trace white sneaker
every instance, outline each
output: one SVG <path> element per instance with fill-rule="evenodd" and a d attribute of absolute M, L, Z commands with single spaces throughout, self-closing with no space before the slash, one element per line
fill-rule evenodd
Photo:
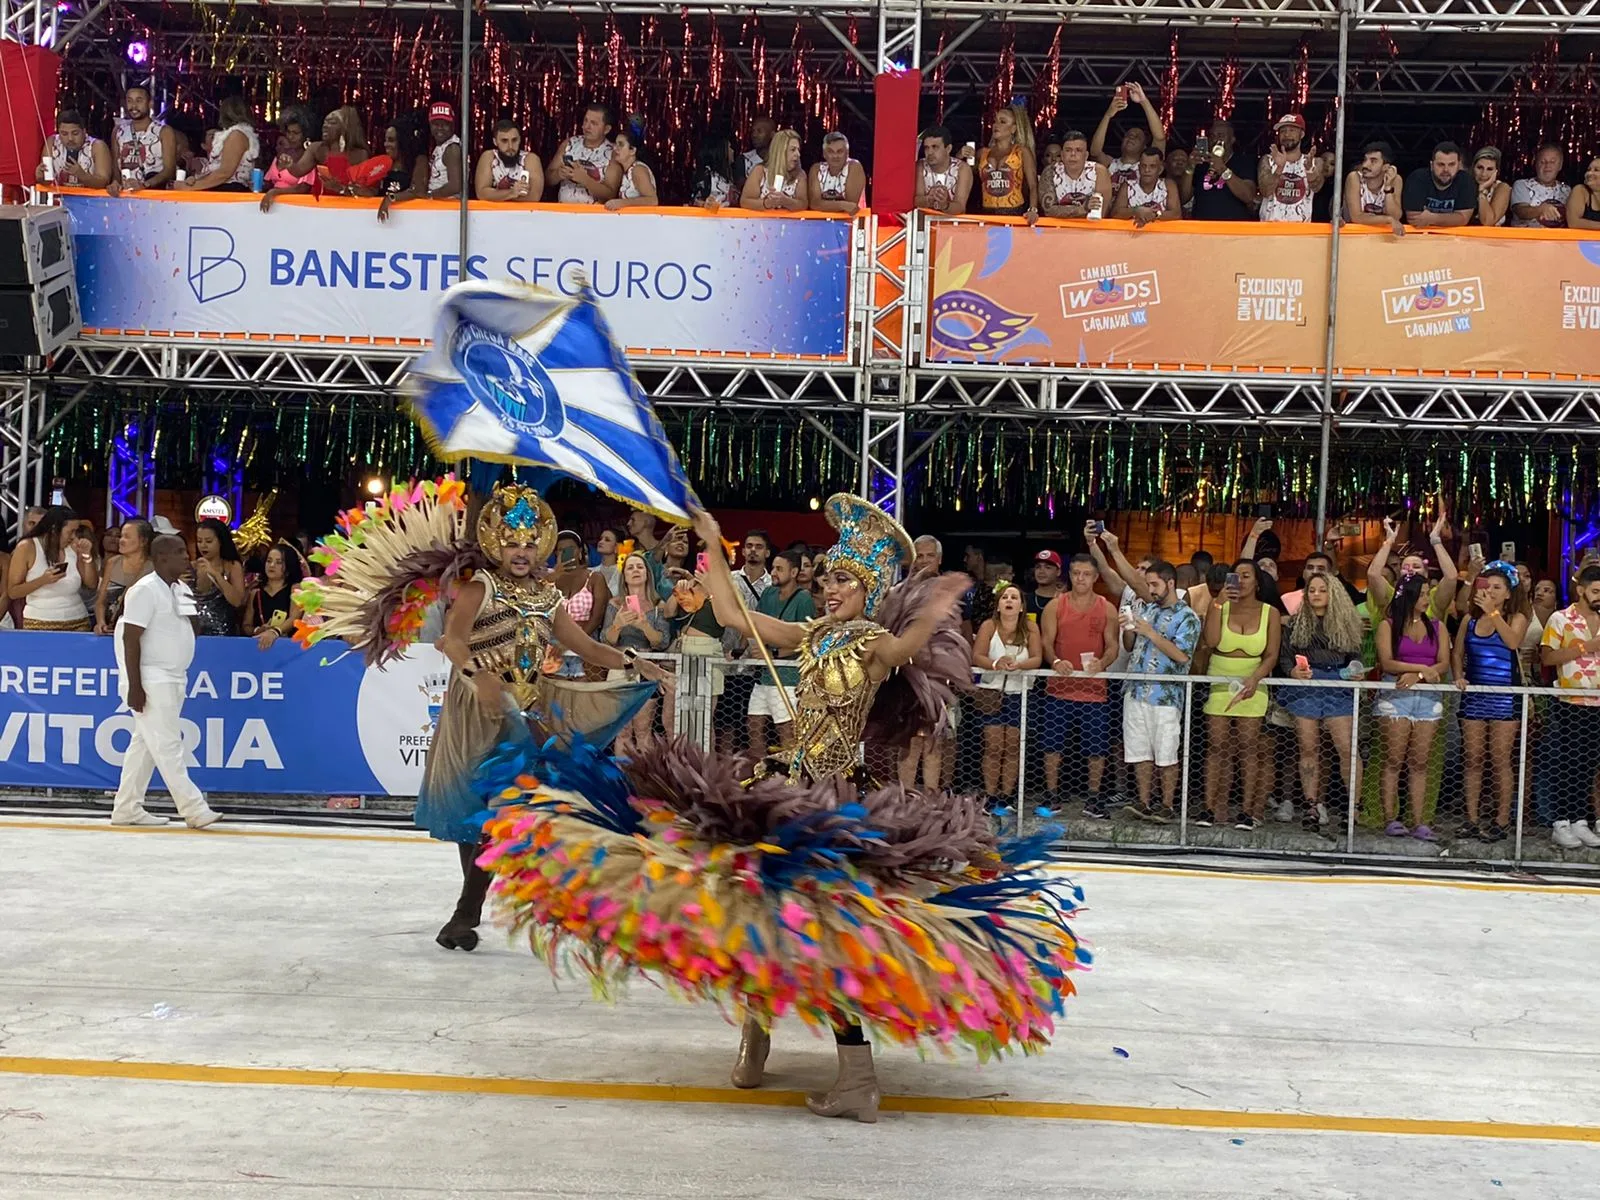
<path fill-rule="evenodd" d="M 1552 841 L 1558 848 L 1571 849 L 1581 848 L 1584 844 L 1573 831 L 1572 823 L 1564 820 L 1554 822 L 1552 829 Z"/>
<path fill-rule="evenodd" d="M 112 819 L 111 825 L 122 827 L 144 827 L 163 826 L 169 824 L 169 819 L 165 816 L 151 813 L 141 809 L 132 819 L 123 820 Z"/>
<path fill-rule="evenodd" d="M 1326 804 L 1319 802 L 1316 806 L 1315 811 L 1317 822 L 1319 826 L 1327 826 L 1329 823 L 1329 813 Z"/>
<path fill-rule="evenodd" d="M 1273 818 L 1276 822 L 1285 823 L 1292 822 L 1295 818 L 1295 808 L 1293 802 L 1285 798 L 1274 811 Z"/>
<path fill-rule="evenodd" d="M 1591 848 L 1600 848 L 1600 837 L 1584 822 L 1574 822 L 1569 826 L 1569 831 L 1583 846 Z"/>
<path fill-rule="evenodd" d="M 185 819 L 190 828 L 198 830 L 208 828 L 222 819 L 222 814 L 208 808 L 197 817 Z"/>

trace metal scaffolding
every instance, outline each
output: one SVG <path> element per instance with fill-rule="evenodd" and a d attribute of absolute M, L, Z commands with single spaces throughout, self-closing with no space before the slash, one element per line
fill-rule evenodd
<path fill-rule="evenodd" d="M 801 410 L 805 414 L 852 414 L 859 421 L 859 442 L 849 447 L 864 494 L 899 511 L 908 462 L 955 420 L 1085 422 L 1132 428 L 1183 425 L 1327 433 L 1324 446 L 1337 437 L 1366 431 L 1401 440 L 1511 433 L 1540 442 L 1569 444 L 1600 434 L 1600 387 L 1488 379 L 1344 378 L 1328 373 L 1096 370 L 923 363 L 921 356 L 928 262 L 925 228 L 914 216 L 899 230 L 874 218 L 858 245 L 851 290 L 851 351 L 845 362 L 822 364 L 731 358 L 645 358 L 636 364 L 646 392 L 662 407 Z M 1173 28 L 1316 35 L 1319 52 L 1309 60 L 1313 89 L 1376 87 L 1389 99 L 1452 93 L 1481 99 L 1507 89 L 1523 65 L 1505 54 L 1466 62 L 1390 61 L 1379 75 L 1351 54 L 1352 39 L 1367 35 L 1496 34 L 1481 42 L 1492 51 L 1507 35 L 1600 34 L 1600 0 L 1343 0 L 1306 0 L 879 0 L 874 48 L 852 45 L 841 24 L 870 11 L 833 0 L 699 0 L 694 13 L 806 20 L 834 39 L 812 65 L 841 77 L 869 70 L 960 62 L 960 45 L 999 23 L 1084 24 L 1166 32 Z M 319 344 L 86 340 L 68 346 L 50 362 L 0 376 L 0 518 L 13 519 L 44 487 L 40 446 L 51 428 L 97 384 L 137 393 L 177 389 L 207 394 L 214 402 L 308 395 L 392 403 L 408 351 Z M 104 6 L 61 8 L 51 0 L 0 0 L 0 27 L 14 39 L 55 45 L 87 29 Z M 1093 95 L 1151 60 L 1150 51 L 1082 48 L 1062 55 L 1062 94 Z M 534 21 L 543 15 L 681 15 L 675 0 L 628 3 L 487 3 L 477 11 Z M 1283 94 L 1294 66 L 1280 54 L 1246 52 L 1237 56 L 1240 94 Z M 274 11 L 372 11 L 366 0 L 274 0 Z M 1184 61 L 1182 87 L 1214 88 L 1217 59 L 1201 55 Z M 460 14 L 458 0 L 388 0 L 384 10 Z M 1037 36 L 1017 53 L 1019 81 L 1034 79 L 1043 62 Z M 927 21 L 948 25 L 942 53 L 928 48 Z M 255 51 L 247 38 L 242 70 L 249 74 Z M 1341 137 L 1347 107 L 1336 110 Z M 1575 65 L 1557 79 L 1575 80 Z"/>

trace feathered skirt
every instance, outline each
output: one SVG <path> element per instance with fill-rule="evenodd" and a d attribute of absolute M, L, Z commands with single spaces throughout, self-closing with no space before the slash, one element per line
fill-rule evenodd
<path fill-rule="evenodd" d="M 998 842 L 977 798 L 862 785 L 846 778 L 795 784 L 780 776 L 744 780 L 736 765 L 679 741 L 658 743 L 621 765 L 582 743 L 563 751 L 506 744 L 488 762 L 478 784 L 497 806 L 484 822 L 488 846 L 478 862 L 495 876 L 492 895 L 500 923 L 529 938 L 533 951 L 555 970 L 580 969 L 607 996 L 638 972 L 685 998 L 716 1002 L 731 1019 L 749 1014 L 766 1025 L 793 1015 L 820 1029 L 853 1021 L 901 1044 L 969 1045 L 982 1058 L 1009 1051 L 1037 1052 L 1047 1044 L 1090 954 L 1067 925 L 1083 894 L 1058 873 L 1050 836 Z"/>

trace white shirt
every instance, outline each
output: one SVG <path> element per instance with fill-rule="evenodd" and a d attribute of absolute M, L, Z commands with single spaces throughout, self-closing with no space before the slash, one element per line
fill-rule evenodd
<path fill-rule="evenodd" d="M 1139 163 L 1137 158 L 1130 163 L 1116 157 L 1107 168 L 1111 177 L 1113 195 L 1117 187 L 1131 180 L 1136 181 L 1138 177 Z"/>
<path fill-rule="evenodd" d="M 979 671 L 978 688 L 1010 694 L 1019 694 L 1029 689 L 1033 682 L 1033 677 L 1016 672 L 996 671 Z M 1000 633 L 996 617 L 996 628 L 992 635 L 988 653 L 991 662 L 1005 657 L 1026 658 L 1029 650 L 1025 642 L 1021 645 L 1005 642 Z M 1025 622 L 1028 618 L 1024 615 L 1021 619 Z"/>
<path fill-rule="evenodd" d="M 743 157 L 746 177 L 754 167 L 764 162 L 764 152 L 753 148 L 744 153 Z"/>
<path fill-rule="evenodd" d="M 66 166 L 70 163 L 76 166 L 81 173 L 92 174 L 94 170 L 94 161 L 93 148 L 98 140 L 92 136 L 86 136 L 84 143 L 78 151 L 68 151 L 58 133 L 49 139 L 48 146 L 53 166 L 54 178 L 58 181 L 63 179 Z"/>
<path fill-rule="evenodd" d="M 780 188 L 771 187 L 772 174 L 764 170 L 760 188 L 760 195 L 763 199 L 779 191 L 790 199 L 795 197 L 799 182 L 803 174 L 803 169 L 799 169 L 793 174 L 786 177 L 780 176 L 784 185 Z"/>
<path fill-rule="evenodd" d="M 843 173 L 836 176 L 831 174 L 826 162 L 820 164 L 818 174 L 820 198 L 831 200 L 842 200 L 846 198 L 846 188 L 850 173 L 850 166 L 857 164 L 855 159 L 847 159 Z"/>
<path fill-rule="evenodd" d="M 444 143 L 436 146 L 430 151 L 429 164 L 428 186 L 430 194 L 443 188 L 448 185 L 448 172 L 444 159 L 446 150 L 453 145 L 459 147 L 461 142 L 458 136 L 453 136 Z"/>
<path fill-rule="evenodd" d="M 1168 183 L 1164 177 L 1157 180 L 1153 189 L 1147 192 L 1142 187 L 1137 178 L 1127 184 L 1125 194 L 1127 203 L 1130 208 L 1153 207 L 1163 214 L 1166 210 L 1168 201 Z"/>
<path fill-rule="evenodd" d="M 1563 227 L 1565 223 L 1565 205 L 1571 193 L 1571 186 L 1559 181 L 1552 185 L 1542 184 L 1535 177 L 1516 181 L 1512 188 L 1510 205 L 1540 205 L 1548 203 L 1554 203 L 1562 213 L 1562 218 L 1551 225 L 1536 219 L 1521 219 L 1512 214 L 1509 224 L 1515 227 L 1536 228 Z"/>
<path fill-rule="evenodd" d="M 942 207 L 955 195 L 959 181 L 959 161 L 953 158 L 947 168 L 941 172 L 934 171 L 924 160 L 921 165 L 924 190 L 930 201 L 937 203 Z"/>
<path fill-rule="evenodd" d="M 160 684 L 184 684 L 195 647 L 195 633 L 188 617 L 195 612 L 194 597 L 187 584 L 180 582 L 169 585 L 154 571 L 149 571 L 124 592 L 122 612 L 114 632 L 114 649 L 119 672 L 119 694 L 125 702 L 128 694 L 127 669 L 125 659 L 124 630 L 131 625 L 141 628 L 140 647 L 141 684 L 145 686 Z"/>
<path fill-rule="evenodd" d="M 653 178 L 648 167 L 641 163 L 636 163 L 635 167 L 624 173 L 619 186 L 619 198 L 636 199 L 640 198 L 642 193 L 634 181 L 633 174 L 634 170 L 641 170 L 654 182 Z"/>
<path fill-rule="evenodd" d="M 1091 161 L 1086 164 L 1077 178 L 1073 178 L 1062 163 L 1055 163 L 1049 168 L 1046 179 L 1047 196 L 1054 197 L 1046 200 L 1046 206 L 1066 206 L 1073 203 L 1081 203 L 1088 207 L 1096 191 L 1099 165 Z"/>
<path fill-rule="evenodd" d="M 116 121 L 113 131 L 113 146 L 119 169 L 124 172 L 132 172 L 134 177 L 141 182 L 163 171 L 166 165 L 160 136 L 165 126 L 161 121 L 152 118 L 144 131 L 135 130 L 130 119 L 124 118 Z"/>
<path fill-rule="evenodd" d="M 592 178 L 599 179 L 603 177 L 613 158 L 613 144 L 609 141 L 603 141 L 598 147 L 588 147 L 581 136 L 574 136 L 565 143 L 560 152 L 561 159 L 571 158 L 573 165 L 587 167 Z M 577 183 L 561 182 L 558 191 L 559 203 L 594 205 L 600 203 L 587 189 Z"/>
<path fill-rule="evenodd" d="M 70 544 L 63 546 L 66 571 L 59 579 L 32 592 L 25 599 L 23 614 L 25 618 L 39 621 L 60 622 L 81 621 L 88 613 L 81 595 L 82 585 L 76 549 Z M 33 562 L 25 576 L 29 582 L 48 574 L 50 566 L 42 540 L 31 538 L 34 550 Z"/>
<path fill-rule="evenodd" d="M 529 172 L 526 165 L 527 151 L 519 152 L 515 165 L 507 167 L 497 150 L 492 155 L 490 162 L 491 168 L 491 187 L 508 190 L 517 183 L 525 183 L 529 181 Z"/>
<path fill-rule="evenodd" d="M 1307 222 L 1311 220 L 1313 193 L 1309 183 L 1309 170 L 1310 156 L 1302 151 L 1298 159 L 1286 162 L 1278 175 L 1278 185 L 1275 191 L 1261 198 L 1259 219 L 1264 222 Z"/>
<path fill-rule="evenodd" d="M 212 150 L 207 163 L 207 174 L 221 169 L 225 144 L 229 136 L 236 132 L 243 134 L 247 142 L 246 148 L 235 167 L 232 176 L 224 183 L 238 183 L 250 185 L 252 172 L 256 168 L 260 150 L 259 140 L 253 124 L 241 123 L 217 132 L 213 139 Z"/>

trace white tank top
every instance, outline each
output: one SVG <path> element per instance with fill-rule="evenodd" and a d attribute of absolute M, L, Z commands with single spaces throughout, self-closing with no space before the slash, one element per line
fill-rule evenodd
<path fill-rule="evenodd" d="M 83 146 L 75 152 L 66 149 L 59 135 L 52 135 L 49 142 L 55 179 L 60 181 L 63 177 L 65 167 L 70 163 L 76 166 L 80 172 L 92 173 L 94 169 L 94 161 L 93 148 L 98 139 L 87 135 Z"/>
<path fill-rule="evenodd" d="M 820 164 L 818 174 L 820 198 L 831 200 L 842 200 L 846 198 L 846 190 L 851 166 L 855 164 L 856 160 L 848 158 L 844 172 L 837 176 L 830 174 L 826 162 Z"/>
<path fill-rule="evenodd" d="M 1374 214 L 1381 215 L 1386 213 L 1385 194 L 1381 189 L 1375 193 L 1369 189 L 1364 178 L 1358 174 L 1360 211 L 1365 214 Z"/>
<path fill-rule="evenodd" d="M 619 188 L 620 198 L 635 199 L 641 198 L 642 193 L 633 181 L 633 170 L 643 170 L 654 184 L 654 179 L 648 167 L 641 163 L 636 163 L 634 167 L 623 174 Z"/>
<path fill-rule="evenodd" d="M 798 172 L 784 179 L 784 186 L 780 189 L 775 189 L 770 186 L 771 174 L 763 168 L 763 176 L 760 186 L 760 196 L 765 198 L 777 191 L 791 198 L 795 197 L 801 173 Z"/>
<path fill-rule="evenodd" d="M 160 134 L 165 127 L 159 120 L 151 119 L 147 128 L 143 132 L 134 130 L 131 119 L 123 118 L 114 123 L 113 144 L 119 170 L 132 173 L 134 177 L 142 181 L 160 173 L 166 168 Z"/>
<path fill-rule="evenodd" d="M 1298 159 L 1285 163 L 1277 190 L 1261 199 L 1259 219 L 1263 221 L 1294 222 L 1310 222 L 1313 198 L 1308 178 L 1308 157 L 1303 151 Z"/>
<path fill-rule="evenodd" d="M 1119 158 L 1115 158 L 1108 168 L 1114 193 L 1116 188 L 1130 181 L 1136 182 L 1138 177 L 1138 160 L 1131 163 L 1126 162 Z"/>
<path fill-rule="evenodd" d="M 1032 682 L 1032 677 L 1017 672 L 994 671 L 980 673 L 979 687 L 1009 693 L 1020 693 L 1026 691 Z M 1027 654 L 1027 646 L 1004 642 L 997 623 L 991 639 L 988 656 L 992 662 L 1004 657 L 1025 658 Z M 1024 613 L 1019 619 L 1025 622 L 1028 618 Z"/>
<path fill-rule="evenodd" d="M 1158 179 L 1151 191 L 1145 192 L 1137 178 L 1126 185 L 1126 202 L 1130 208 L 1152 206 L 1165 213 L 1168 201 L 1168 182 L 1164 177 Z"/>
<path fill-rule="evenodd" d="M 453 136 L 441 145 L 437 145 L 430 151 L 428 185 L 430 194 L 443 188 L 448 185 L 448 172 L 444 159 L 446 150 L 451 146 L 460 146 L 459 136 Z"/>
<path fill-rule="evenodd" d="M 529 181 L 529 173 L 526 166 L 527 152 L 523 151 L 518 154 L 516 165 L 507 167 L 498 152 L 493 152 L 491 160 L 491 187 L 502 188 L 516 183 Z M 432 173 L 430 168 L 430 186 Z"/>
<path fill-rule="evenodd" d="M 224 130 L 218 131 L 213 140 L 212 151 L 207 163 L 207 174 L 221 169 L 225 144 L 229 136 L 236 132 L 243 134 L 247 142 L 245 150 L 235 167 L 230 178 L 222 182 L 249 185 L 252 171 L 256 168 L 260 149 L 259 141 L 254 127 L 247 123 L 241 123 Z"/>
<path fill-rule="evenodd" d="M 24 617 L 32 620 L 56 622 L 81 620 L 88 615 L 81 594 L 82 583 L 75 550 L 70 545 L 65 548 L 66 571 L 59 580 L 35 590 L 25 598 Z M 42 540 L 36 538 L 31 540 L 34 550 L 34 559 L 25 578 L 30 581 L 47 574 L 49 566 Z"/>
<path fill-rule="evenodd" d="M 959 181 L 959 161 L 953 158 L 944 172 L 935 172 L 925 161 L 922 165 L 922 175 L 925 193 L 931 196 L 937 191 L 943 191 L 947 197 L 954 197 Z"/>
<path fill-rule="evenodd" d="M 597 147 L 587 147 L 581 136 L 574 136 L 567 141 L 561 150 L 561 158 L 571 158 L 574 164 L 592 167 L 591 173 L 595 178 L 603 177 L 613 158 L 613 144 L 609 141 L 604 141 Z M 563 182 L 558 189 L 558 199 L 560 203 L 593 205 L 599 203 L 590 192 L 577 183 Z"/>
<path fill-rule="evenodd" d="M 1051 166 L 1047 178 L 1048 186 L 1055 199 L 1049 203 L 1055 206 L 1063 206 L 1069 203 L 1080 202 L 1087 205 L 1096 191 L 1099 165 L 1093 162 L 1086 163 L 1080 175 L 1075 179 L 1068 174 L 1064 165 L 1058 162 Z"/>

